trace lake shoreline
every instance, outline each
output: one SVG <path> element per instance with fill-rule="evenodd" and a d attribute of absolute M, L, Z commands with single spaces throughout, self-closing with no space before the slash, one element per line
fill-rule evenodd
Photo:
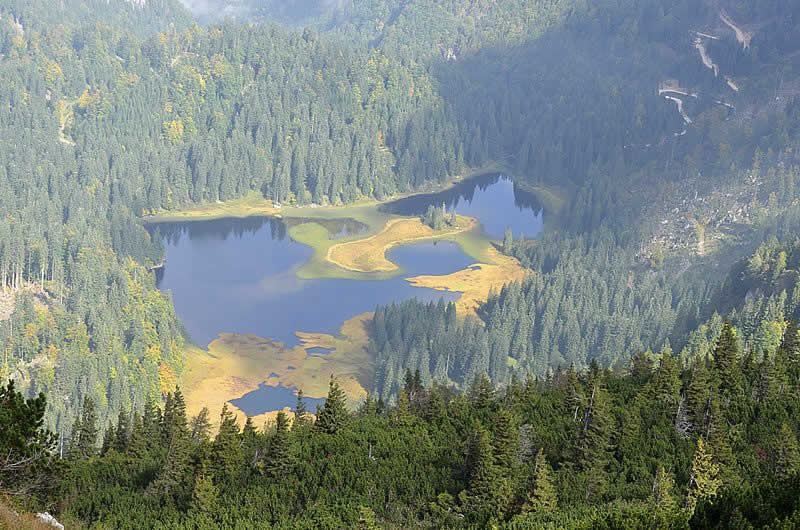
<path fill-rule="evenodd" d="M 251 407 L 262 400 L 292 406 L 291 388 L 301 388 L 310 399 L 322 397 L 331 373 L 339 377 L 352 407 L 374 387 L 374 360 L 367 350 L 367 327 L 374 306 L 414 297 L 431 302 L 443 298 L 455 303 L 458 317 L 477 317 L 476 309 L 506 283 L 523 279 L 529 272 L 515 259 L 501 253 L 499 240 L 506 226 L 512 226 L 515 237 L 531 229 L 534 236 L 543 226 L 541 202 L 501 173 L 490 173 L 482 179 L 455 180 L 443 194 L 417 193 L 409 202 L 373 202 L 345 207 L 289 209 L 270 215 L 259 214 L 221 219 L 177 219 L 152 224 L 172 251 L 169 262 L 161 272 L 164 289 L 172 290 L 179 316 L 192 319 L 196 342 L 207 347 L 187 346 L 184 383 L 193 389 L 187 400 L 193 409 L 227 401 L 238 417 L 246 413 L 235 405 L 247 395 L 247 412 L 258 412 Z M 456 213 L 455 226 L 434 232 L 420 217 L 430 203 Z M 255 415 L 259 421 L 271 420 L 275 411 Z"/>
<path fill-rule="evenodd" d="M 228 201 L 197 203 L 175 211 L 162 211 L 151 215 L 141 216 L 141 221 L 147 225 L 168 222 L 174 222 L 212 220 L 224 218 L 244 218 L 256 216 L 262 216 L 282 218 L 330 218 L 355 217 L 347 212 L 370 207 L 376 208 L 395 201 L 421 195 L 444 192 L 460 184 L 489 175 L 506 173 L 501 169 L 492 165 L 488 165 L 483 168 L 473 169 L 463 175 L 453 176 L 443 183 L 433 186 L 393 195 L 383 199 L 363 198 L 351 203 L 338 205 L 275 206 L 273 201 L 265 198 L 256 192 L 252 191 L 242 197 Z"/>

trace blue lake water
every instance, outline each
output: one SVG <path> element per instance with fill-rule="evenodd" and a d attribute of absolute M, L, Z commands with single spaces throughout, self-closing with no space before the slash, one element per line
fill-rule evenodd
<path fill-rule="evenodd" d="M 479 219 L 486 234 L 495 239 L 503 238 L 506 226 L 511 228 L 515 238 L 523 235 L 528 238 L 534 238 L 543 228 L 543 217 L 542 208 L 534 195 L 519 188 L 510 178 L 500 175 L 487 175 L 462 182 L 443 192 L 417 195 L 385 204 L 381 207 L 387 211 L 401 215 L 423 215 L 430 205 L 440 206 L 444 203 L 448 211 L 454 210 L 458 213 Z"/>
<path fill-rule="evenodd" d="M 397 247 L 388 252 L 388 258 L 404 269 L 403 276 L 382 280 L 321 279 L 299 280 L 294 272 L 312 256 L 312 248 L 289 239 L 286 223 L 299 223 L 305 220 L 253 217 L 242 219 L 232 218 L 151 225 L 151 229 L 163 239 L 166 250 L 166 266 L 156 272 L 158 288 L 170 292 L 176 309 L 191 340 L 205 346 L 223 332 L 250 333 L 284 342 L 289 345 L 297 344 L 296 331 L 336 334 L 344 321 L 358 314 L 374 310 L 376 306 L 415 297 L 427 301 L 456 299 L 458 294 L 411 286 L 404 278 L 420 275 L 445 275 L 465 268 L 475 261 L 451 242 L 429 242 Z M 487 234 L 499 239 L 508 225 L 517 236 L 533 237 L 542 230 L 542 212 L 533 196 L 518 189 L 510 179 L 495 175 L 469 180 L 440 193 L 420 195 L 386 204 L 382 207 L 394 213 L 412 215 L 424 213 L 428 206 L 445 204 L 449 210 L 478 218 Z M 231 403 L 251 415 L 295 404 L 294 388 L 264 386 Z M 318 220 L 334 238 L 360 233 L 366 227 L 354 220 Z M 330 351 L 314 350 L 311 355 L 327 355 Z"/>
<path fill-rule="evenodd" d="M 455 299 L 458 295 L 412 286 L 403 278 L 424 274 L 447 274 L 464 268 L 474 262 L 457 245 L 448 242 L 426 243 L 398 247 L 388 252 L 388 257 L 407 271 L 403 276 L 387 280 L 320 279 L 307 280 L 298 279 L 294 271 L 311 257 L 312 249 L 289 239 L 280 219 L 261 219 L 200 221 L 160 227 L 166 236 L 167 264 L 159 275 L 158 288 L 171 292 L 176 309 L 190 338 L 199 345 L 207 345 L 221 332 L 252 333 L 290 344 L 297 344 L 296 331 L 317 332 L 336 334 L 344 321 L 358 314 L 374 310 L 377 305 L 414 297 L 426 300 Z M 219 230 L 227 223 L 234 228 L 229 231 Z"/>
<path fill-rule="evenodd" d="M 232 404 L 244 412 L 247 416 L 254 416 L 269 411 L 280 410 L 288 406 L 293 408 L 297 400 L 297 389 L 280 386 L 272 386 L 261 384 L 257 390 L 252 391 L 237 399 L 229 400 Z M 321 407 L 325 400 L 324 398 L 310 398 L 304 396 L 303 400 L 306 405 L 306 409 L 312 413 L 316 413 L 317 407 Z"/>

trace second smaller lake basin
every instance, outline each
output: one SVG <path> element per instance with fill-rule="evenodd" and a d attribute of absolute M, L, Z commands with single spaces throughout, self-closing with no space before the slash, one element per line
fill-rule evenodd
<path fill-rule="evenodd" d="M 230 400 L 230 403 L 237 407 L 249 416 L 255 416 L 269 411 L 280 410 L 287 406 L 294 407 L 297 400 L 297 388 L 288 388 L 284 386 L 273 386 L 261 384 L 257 390 L 252 391 L 237 399 Z M 317 407 L 321 407 L 325 403 L 325 398 L 310 398 L 304 396 L 303 400 L 309 413 L 316 413 Z"/>

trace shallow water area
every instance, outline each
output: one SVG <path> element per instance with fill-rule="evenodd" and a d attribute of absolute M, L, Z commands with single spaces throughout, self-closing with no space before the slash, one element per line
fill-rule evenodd
<path fill-rule="evenodd" d="M 276 410 L 280 410 L 288 406 L 294 406 L 297 400 L 297 388 L 289 388 L 282 386 L 272 386 L 265 384 L 261 384 L 257 390 L 252 391 L 237 399 L 230 400 L 230 403 L 240 409 L 248 416 L 254 416 L 269 411 Z M 316 409 L 324 403 L 324 398 L 314 398 L 304 397 L 303 400 L 309 412 L 315 413 Z"/>

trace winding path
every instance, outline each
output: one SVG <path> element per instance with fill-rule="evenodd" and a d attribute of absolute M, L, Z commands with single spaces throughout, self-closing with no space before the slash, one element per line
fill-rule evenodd
<path fill-rule="evenodd" d="M 721 10 L 719 16 L 721 20 L 734 31 L 737 41 L 742 45 L 744 49 L 748 49 L 752 38 L 753 34 L 745 31 L 738 27 L 725 10 Z"/>

